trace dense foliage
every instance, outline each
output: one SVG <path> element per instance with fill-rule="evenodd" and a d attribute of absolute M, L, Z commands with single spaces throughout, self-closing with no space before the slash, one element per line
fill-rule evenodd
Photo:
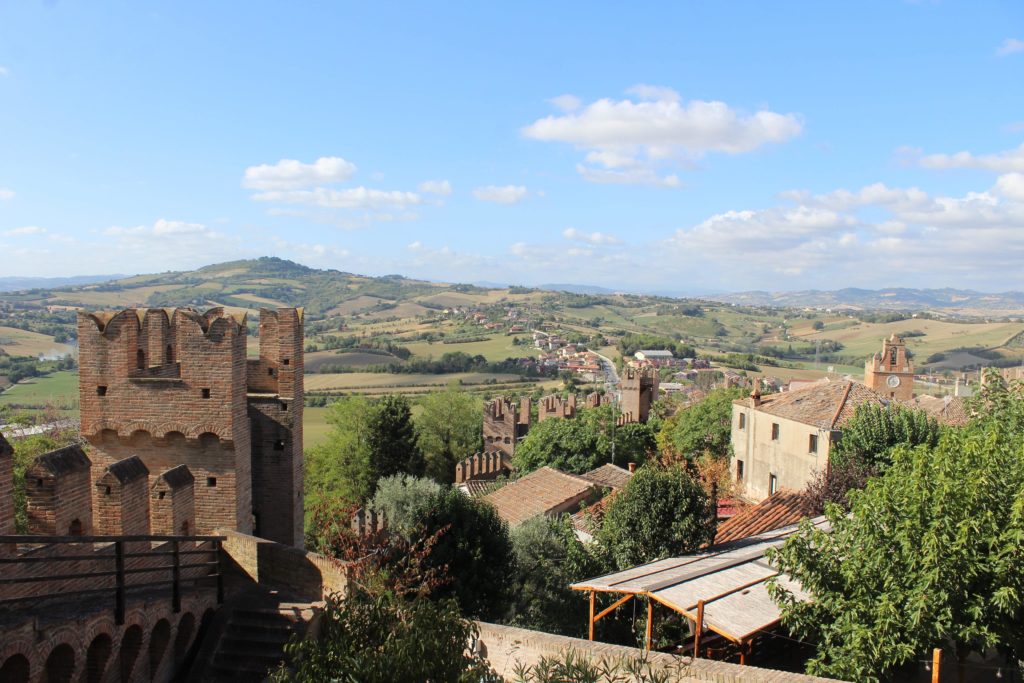
<path fill-rule="evenodd" d="M 704 400 L 682 410 L 666 420 L 658 437 L 658 443 L 663 453 L 691 461 L 706 453 L 719 458 L 728 458 L 731 454 L 731 427 L 733 400 L 743 397 L 745 390 L 737 388 L 712 390 Z"/>
<path fill-rule="evenodd" d="M 651 334 L 636 334 L 630 333 L 622 336 L 617 343 L 617 347 L 623 357 L 632 357 L 638 350 L 670 350 L 676 358 L 692 358 L 696 356 L 696 350 L 691 346 L 677 342 L 670 338 Z M 690 316 L 692 313 L 685 314 Z"/>
<path fill-rule="evenodd" d="M 446 391 L 433 393 L 426 396 L 420 402 L 422 411 L 415 419 L 418 446 L 426 457 L 426 474 L 440 483 L 449 483 L 453 482 L 455 465 L 482 448 L 482 400 L 453 386 L 449 386 Z"/>
<path fill-rule="evenodd" d="M 569 518 L 565 515 L 554 518 L 539 516 L 525 522 L 512 531 L 512 538 L 516 567 L 511 608 L 505 620 L 514 626 L 577 637 L 586 637 L 588 604 L 581 594 L 568 588 L 570 584 L 601 573 L 602 567 L 577 538 Z"/>
<path fill-rule="evenodd" d="M 715 533 L 715 514 L 710 498 L 700 484 L 680 465 L 661 467 L 652 464 L 638 469 L 629 482 L 609 503 L 597 538 L 612 565 L 619 570 L 665 557 L 690 553 L 712 541 Z"/>
<path fill-rule="evenodd" d="M 546 465 L 568 472 L 583 473 L 606 463 L 613 463 L 624 468 L 629 462 L 642 463 L 656 450 L 655 433 L 650 424 L 615 425 L 615 414 L 612 405 L 580 410 L 574 420 L 553 419 L 535 424 L 517 448 L 513 460 L 518 472 L 524 474 Z"/>
<path fill-rule="evenodd" d="M 799 580 L 812 599 L 801 603 L 779 585 L 772 592 L 782 606 L 784 623 L 800 638 L 818 642 L 817 653 L 807 666 L 810 673 L 857 681 L 887 681 L 899 667 L 925 655 L 934 647 L 947 647 L 952 641 L 960 655 L 998 648 L 1019 657 L 1024 653 L 1024 425 L 1024 392 L 1019 384 L 1009 390 L 995 382 L 982 395 L 976 406 L 980 416 L 964 429 L 948 429 L 934 446 L 900 447 L 891 452 L 892 464 L 884 475 L 870 480 L 863 491 L 851 491 L 849 516 L 837 506 L 828 507 L 831 534 L 805 527 L 785 544 L 775 559 L 781 568 Z"/>
<path fill-rule="evenodd" d="M 865 403 L 857 407 L 854 417 L 842 425 L 842 435 L 835 448 L 830 451 L 830 458 L 834 463 L 851 460 L 867 468 L 883 471 L 890 465 L 892 449 L 900 446 L 913 447 L 919 445 L 935 447 L 943 430 L 936 420 L 923 411 L 904 408 L 895 403 L 885 406 L 869 403 Z"/>
<path fill-rule="evenodd" d="M 399 534 L 409 540 L 417 530 L 430 504 L 443 489 L 439 484 L 429 479 L 401 474 L 383 478 L 378 482 L 377 489 L 368 507 L 385 517 L 389 531 Z"/>
<path fill-rule="evenodd" d="M 391 394 L 383 397 L 373 408 L 368 417 L 367 440 L 368 450 L 369 476 L 374 488 L 379 479 L 396 474 L 404 473 L 419 476 L 424 473 L 426 466 L 425 459 L 416 442 L 416 435 L 412 420 L 410 404 L 404 396 Z"/>
<path fill-rule="evenodd" d="M 542 656 L 536 664 L 529 666 L 517 664 L 513 671 L 513 683 L 667 683 L 689 679 L 686 662 L 681 658 L 671 665 L 661 662 L 657 666 L 648 661 L 647 654 L 632 658 L 603 658 L 596 661 L 569 648 L 558 656 Z"/>
<path fill-rule="evenodd" d="M 374 483 L 371 479 L 369 460 L 369 416 L 372 404 L 365 397 L 355 396 L 338 400 L 329 406 L 326 419 L 331 429 L 324 444 L 307 449 L 305 454 L 306 470 L 305 476 L 307 511 L 327 499 L 359 504 L 372 494 Z"/>

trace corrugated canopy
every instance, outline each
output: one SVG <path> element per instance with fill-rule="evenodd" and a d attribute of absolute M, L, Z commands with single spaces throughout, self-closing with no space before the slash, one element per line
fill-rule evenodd
<path fill-rule="evenodd" d="M 779 546 L 798 529 L 796 524 L 741 540 L 716 546 L 696 555 L 663 559 L 619 572 L 576 583 L 571 586 L 574 590 L 644 595 L 695 620 L 699 601 L 704 601 L 704 626 L 735 642 L 745 641 L 758 632 L 776 625 L 781 617 L 780 611 L 768 594 L 765 583 L 770 577 L 779 576 L 779 582 L 799 597 L 806 597 L 798 583 L 771 566 L 765 557 L 767 549 Z M 823 516 L 811 520 L 816 527 L 827 530 L 828 522 Z"/>

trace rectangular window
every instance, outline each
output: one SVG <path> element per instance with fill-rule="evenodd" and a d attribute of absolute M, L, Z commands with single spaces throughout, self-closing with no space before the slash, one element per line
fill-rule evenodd
<path fill-rule="evenodd" d="M 105 396 L 107 393 L 107 386 L 106 386 L 101 385 L 96 387 L 96 392 L 98 396 Z"/>
<path fill-rule="evenodd" d="M 769 480 L 769 494 L 773 495 L 778 491 L 777 479 L 776 475 L 770 473 Z"/>
<path fill-rule="evenodd" d="M 809 437 L 809 453 L 818 453 L 818 436 L 815 434 L 811 434 Z"/>
<path fill-rule="evenodd" d="M 746 417 L 744 413 L 740 413 L 739 415 L 738 422 L 738 428 L 741 430 L 745 429 Z"/>
<path fill-rule="evenodd" d="M 288 366 L 290 363 L 290 359 L 288 358 L 286 358 L 282 360 L 283 364 L 283 365 Z"/>
<path fill-rule="evenodd" d="M 772 423 L 771 438 L 774 441 L 779 441 L 780 437 L 780 425 L 777 423 Z"/>
<path fill-rule="evenodd" d="M 736 478 L 737 482 L 742 482 L 744 475 L 744 462 L 741 460 L 737 460 L 736 465 Z"/>
<path fill-rule="evenodd" d="M 207 487 L 216 487 L 217 485 L 217 479 L 214 477 L 207 477 L 206 483 L 207 482 Z"/>
<path fill-rule="evenodd" d="M 209 399 L 211 396 L 211 390 L 208 388 L 202 388 L 201 391 L 201 395 L 203 399 Z"/>

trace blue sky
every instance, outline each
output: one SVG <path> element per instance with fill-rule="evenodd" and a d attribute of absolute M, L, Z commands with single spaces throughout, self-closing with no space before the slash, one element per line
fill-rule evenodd
<path fill-rule="evenodd" d="M 1024 290 L 1024 2 L 679 2 L 628 8 L 621 3 L 265 3 L 135 2 L 0 2 L 0 275 L 45 276 L 163 271 L 267 254 L 368 275 L 396 273 L 439 280 L 520 283 L 577 282 L 634 290 L 687 291 L 905 286 Z"/>

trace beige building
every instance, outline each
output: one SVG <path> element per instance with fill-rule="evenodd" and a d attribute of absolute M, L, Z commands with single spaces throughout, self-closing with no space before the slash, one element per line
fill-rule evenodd
<path fill-rule="evenodd" d="M 914 370 L 903 339 L 894 334 L 888 339 L 883 341 L 882 353 L 876 353 L 866 361 L 864 383 L 870 388 L 882 395 L 902 401 L 910 401 L 913 397 Z"/>
<path fill-rule="evenodd" d="M 882 405 L 888 403 L 885 398 L 861 384 L 849 380 L 816 384 L 793 391 L 762 396 L 756 388 L 749 398 L 734 400 L 732 418 L 732 441 L 733 453 L 731 465 L 733 479 L 743 486 L 745 499 L 757 503 L 781 489 L 801 491 L 817 472 L 827 469 L 830 449 L 838 436 L 840 427 L 851 418 L 859 405 L 872 402 Z"/>

